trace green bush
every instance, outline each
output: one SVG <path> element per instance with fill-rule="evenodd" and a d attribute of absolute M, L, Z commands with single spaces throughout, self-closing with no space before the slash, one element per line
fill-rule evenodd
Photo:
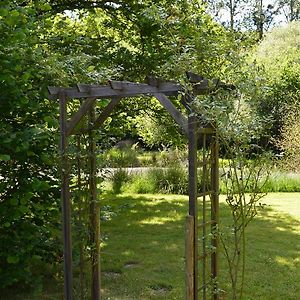
<path fill-rule="evenodd" d="M 158 193 L 183 194 L 187 193 L 188 182 L 187 181 L 187 170 L 182 166 L 178 163 L 173 163 L 169 168 L 159 169 L 154 169 L 149 172 L 149 176 L 155 184 L 155 188 Z"/>
<path fill-rule="evenodd" d="M 136 193 L 155 193 L 178 194 L 188 194 L 188 184 L 187 169 L 177 163 L 175 163 L 168 168 L 155 168 L 150 170 L 146 173 L 133 176 L 130 181 L 125 190 Z"/>
<path fill-rule="evenodd" d="M 129 175 L 127 171 L 123 169 L 119 169 L 115 171 L 110 178 L 110 179 L 112 183 L 112 189 L 113 193 L 118 194 L 121 192 L 122 187 L 125 183 L 129 181 Z"/>
<path fill-rule="evenodd" d="M 35 17 L 35 8 L 24 5 L 19 6 L 13 1 L 2 1 L 0 12 L 0 62 L 1 76 L 0 85 L 1 89 L 0 100 L 0 232 L 1 239 L 0 246 L 0 289 L 14 285 L 36 287 L 43 277 L 43 267 L 48 263 L 53 265 L 59 262 L 61 253 L 61 241 L 60 198 L 59 183 L 57 165 L 57 132 L 54 128 L 58 127 L 57 120 L 58 106 L 56 101 L 50 101 L 46 99 L 47 85 L 55 85 L 64 82 L 65 71 L 60 62 L 57 53 L 47 51 L 47 47 L 38 43 L 46 30 L 45 21 Z M 60 79 L 54 81 L 55 76 Z"/>
<path fill-rule="evenodd" d="M 122 167 L 135 167 L 139 166 L 138 154 L 136 150 L 130 148 L 126 148 L 122 149 L 113 148 L 108 151 L 102 155 L 98 156 L 98 161 L 100 165 L 100 166 L 107 167 L 119 168 Z"/>
<path fill-rule="evenodd" d="M 155 182 L 152 177 L 148 176 L 148 174 L 144 174 L 142 175 L 136 175 L 132 178 L 130 182 L 125 188 L 126 191 L 136 193 L 138 194 L 157 193 Z"/>
<path fill-rule="evenodd" d="M 254 55 L 253 60 L 258 64 L 260 72 L 259 78 L 264 78 L 261 88 L 258 92 L 258 112 L 264 117 L 268 116 L 272 122 L 268 122 L 268 128 L 271 124 L 271 132 L 274 138 L 279 139 L 281 134 L 281 130 L 286 114 L 291 110 L 293 111 L 295 106 L 300 103 L 300 92 L 299 94 L 300 83 L 299 79 L 300 73 L 300 67 L 299 58 L 300 50 L 299 46 L 300 40 L 300 21 L 295 22 L 290 22 L 287 26 L 275 28 L 269 32 L 256 49 Z"/>

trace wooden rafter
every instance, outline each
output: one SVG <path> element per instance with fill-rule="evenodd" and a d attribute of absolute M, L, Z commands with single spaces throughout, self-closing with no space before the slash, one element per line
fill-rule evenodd
<path fill-rule="evenodd" d="M 127 82 L 115 81 L 110 81 L 108 85 L 89 85 L 79 84 L 75 87 L 71 88 L 53 87 L 48 87 L 49 93 L 49 99 L 57 99 L 59 95 L 59 92 L 63 90 L 68 98 L 77 98 L 75 99 L 92 97 L 99 98 L 106 98 L 119 96 L 120 97 L 136 97 L 144 94 L 163 93 L 166 95 L 171 95 L 176 96 L 182 89 L 181 85 L 166 82 L 159 87 L 153 86 L 147 84 Z"/>

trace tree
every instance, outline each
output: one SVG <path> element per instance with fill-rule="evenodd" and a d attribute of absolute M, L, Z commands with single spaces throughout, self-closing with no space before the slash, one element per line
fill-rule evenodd
<path fill-rule="evenodd" d="M 279 1 L 278 5 L 282 14 L 285 16 L 287 22 L 296 21 L 294 20 L 299 20 L 300 16 L 300 2 L 297 0 L 283 0 Z"/>
<path fill-rule="evenodd" d="M 281 150 L 283 155 L 282 160 L 279 165 L 282 169 L 289 172 L 291 171 L 295 172 L 299 172 L 300 166 L 300 120 L 300 103 L 295 103 L 291 109 L 287 113 L 283 118 L 283 124 L 280 132 L 281 136 L 277 141 L 276 146 Z"/>
<path fill-rule="evenodd" d="M 293 109 L 293 105 L 299 102 L 299 64 L 298 58 L 299 56 L 299 50 L 298 46 L 300 29 L 299 22 L 293 22 L 284 27 L 275 29 L 268 33 L 265 38 L 254 51 L 253 58 L 258 69 L 257 75 L 260 79 L 261 83 L 261 90 L 257 96 L 258 102 L 257 101 L 259 113 L 273 120 L 271 128 L 272 135 L 275 139 L 279 138 L 281 127 L 283 123 L 283 118 L 290 109 Z"/>
<path fill-rule="evenodd" d="M 46 35 L 49 24 L 39 15 L 41 10 L 46 16 L 50 6 L 45 2 L 35 3 L 40 7 L 9 1 L 2 1 L 0 12 L 0 66 L 1 70 L 0 81 L 1 90 L 0 101 L 0 124 L 1 128 L 0 139 L 0 232 L 1 236 L 0 251 L 0 284 L 1 288 L 18 283 L 25 285 L 38 285 L 41 278 L 40 268 L 50 263 L 54 265 L 59 262 L 61 250 L 57 245 L 60 238 L 60 200 L 57 157 L 57 146 L 58 108 L 57 103 L 47 100 L 47 85 L 59 85 L 67 83 L 68 74 L 64 70 L 64 64 L 59 53 L 50 53 L 48 46 L 42 37 Z"/>
<path fill-rule="evenodd" d="M 268 3 L 264 3 L 260 0 L 245 1 L 241 0 L 234 0 L 224 1 L 218 0 L 220 1 L 206 1 L 208 4 L 208 10 L 214 17 L 218 22 L 228 27 L 233 31 L 237 32 L 246 30 L 249 34 L 255 31 L 258 35 L 258 39 L 261 40 L 265 31 L 267 31 L 274 26 L 276 20 L 276 16 L 282 12 L 282 5 L 277 3 L 274 4 L 274 1 L 269 1 Z"/>
<path fill-rule="evenodd" d="M 217 20 L 230 28 L 230 30 L 238 30 L 241 28 L 243 21 L 243 17 L 245 14 L 245 9 L 247 9 L 247 1 L 241 0 L 232 0 L 224 1 L 221 0 L 217 1 L 206 1 L 208 4 L 208 9 Z"/>

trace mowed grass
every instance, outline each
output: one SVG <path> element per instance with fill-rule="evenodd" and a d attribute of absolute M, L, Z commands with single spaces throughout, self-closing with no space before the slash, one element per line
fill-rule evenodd
<path fill-rule="evenodd" d="M 184 242 L 185 220 L 188 209 L 188 197 L 173 195 L 141 195 L 133 194 L 113 195 L 109 194 L 102 197 L 101 202 L 101 219 L 102 251 L 101 255 L 102 283 L 102 299 L 109 300 L 184 299 L 185 284 L 184 263 Z M 262 202 L 267 205 L 247 228 L 247 249 L 245 287 L 244 299 L 281 300 L 294 300 L 300 299 L 300 193 L 274 193 L 268 195 Z M 44 290 L 33 294 L 20 295 L 15 289 L 12 294 L 0 295 L 0 299 L 28 299 L 32 300 L 43 299 L 47 300 L 62 299 L 62 282 L 54 283 L 49 282 Z M 227 265 L 221 253 L 220 260 L 220 287 L 227 292 L 224 299 L 231 299 Z M 222 195 L 220 204 L 221 226 L 230 224 L 230 213 Z M 75 291 L 78 296 L 78 278 L 75 278 Z M 89 267 L 86 272 L 91 272 Z"/>
<path fill-rule="evenodd" d="M 101 201 L 107 210 L 106 221 L 102 222 L 103 243 L 102 248 L 102 289 L 103 299 L 184 299 L 184 223 L 188 208 L 188 200 L 187 196 L 163 195 L 148 195 L 108 195 Z M 268 195 L 265 199 L 266 207 L 247 228 L 247 248 L 245 294 L 244 299 L 300 299 L 300 194 L 294 193 L 277 193 Z M 227 299 L 230 299 L 230 288 L 225 260 L 221 254 L 220 275 L 221 286 L 227 293 Z M 230 213 L 221 195 L 221 221 L 223 225 L 230 224 Z"/>

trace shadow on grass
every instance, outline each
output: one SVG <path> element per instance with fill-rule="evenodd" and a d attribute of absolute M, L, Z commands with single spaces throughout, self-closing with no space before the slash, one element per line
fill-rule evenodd
<path fill-rule="evenodd" d="M 300 221 L 287 214 L 272 210 L 270 207 L 260 212 L 258 217 L 254 221 L 248 228 L 247 243 L 247 263 L 246 286 L 245 293 L 248 297 L 244 299 L 299 299 L 300 291 Z"/>

